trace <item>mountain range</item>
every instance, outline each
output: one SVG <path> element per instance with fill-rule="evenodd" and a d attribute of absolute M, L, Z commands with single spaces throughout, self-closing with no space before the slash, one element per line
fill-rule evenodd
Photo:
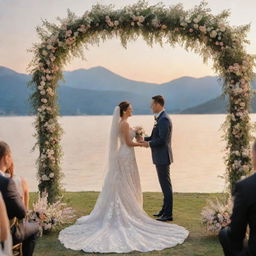
<path fill-rule="evenodd" d="M 169 112 L 174 113 L 192 114 L 225 113 L 225 99 L 220 96 L 222 92 L 222 81 L 216 77 L 208 76 L 200 78 L 184 77 L 160 84 L 137 81 L 125 78 L 103 67 L 98 66 L 88 69 L 80 69 L 72 71 L 64 71 L 64 81 L 59 81 L 58 94 L 61 115 L 98 115 L 111 114 L 115 105 L 124 100 L 126 100 L 132 103 L 136 114 L 147 114 L 151 113 L 149 106 L 153 95 L 161 94 L 166 98 L 166 108 Z M 32 78 L 30 75 L 18 73 L 6 67 L 0 66 L 0 115 L 30 115 L 32 112 L 28 100 L 31 90 L 27 85 L 28 81 Z M 254 109 L 256 110 L 256 104 Z"/>

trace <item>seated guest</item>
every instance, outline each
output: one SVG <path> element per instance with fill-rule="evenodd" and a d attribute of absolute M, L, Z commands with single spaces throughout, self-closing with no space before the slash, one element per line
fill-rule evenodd
<path fill-rule="evenodd" d="M 12 236 L 14 245 L 20 243 L 22 243 L 23 256 L 32 256 L 34 249 L 37 235 L 39 231 L 39 226 L 35 223 L 30 223 L 24 220 L 26 216 L 26 210 L 25 206 L 17 189 L 15 183 L 12 179 L 5 177 L 5 172 L 10 168 L 13 163 L 12 157 L 11 155 L 11 151 L 8 145 L 4 142 L 0 142 L 0 191 L 2 194 L 6 207 L 8 216 L 11 221 L 15 218 L 19 219 L 18 223 L 12 226 L 11 231 Z"/>
<path fill-rule="evenodd" d="M 231 219 L 231 224 L 227 227 L 221 230 L 219 234 L 219 239 L 224 251 L 225 256 L 256 256 L 256 173 L 240 181 L 236 184 L 234 192 L 234 204 L 233 211 Z M 254 143 L 252 153 L 253 157 L 253 167 L 256 171 L 256 143 Z M 250 229 L 249 238 L 247 242 L 245 238 L 248 224 Z"/>
<path fill-rule="evenodd" d="M 6 176 L 12 178 L 14 181 L 16 185 L 18 191 L 20 195 L 21 196 L 27 211 L 29 208 L 29 190 L 28 185 L 26 181 L 23 177 L 17 176 L 15 175 L 14 170 L 14 164 L 12 164 L 10 168 L 6 171 Z"/>
<path fill-rule="evenodd" d="M 6 208 L 0 192 L 0 242 L 5 242 L 3 241 L 7 240 L 9 229 L 9 221 L 7 215 Z"/>
<path fill-rule="evenodd" d="M 12 241 L 10 233 L 10 229 L 9 222 L 7 215 L 6 209 L 1 193 L 0 194 L 0 255 L 9 256 L 13 255 L 12 254 Z"/>

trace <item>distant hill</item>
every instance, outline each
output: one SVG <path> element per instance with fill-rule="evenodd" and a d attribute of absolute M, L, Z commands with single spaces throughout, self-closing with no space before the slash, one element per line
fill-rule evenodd
<path fill-rule="evenodd" d="M 61 85 L 76 88 L 103 91 L 120 91 L 132 93 L 147 97 L 150 100 L 153 95 L 159 94 L 164 95 L 167 100 L 167 109 L 178 112 L 186 108 L 192 107 L 214 98 L 220 95 L 222 90 L 220 81 L 215 77 L 206 76 L 202 78 L 184 77 L 162 84 L 158 84 L 142 82 L 130 80 L 112 72 L 103 67 L 94 67 L 96 68 L 85 69 L 81 69 L 70 72 L 64 72 L 65 82 L 61 82 Z"/>
<path fill-rule="evenodd" d="M 60 95 L 59 99 L 60 107 L 61 105 L 60 111 L 62 115 L 109 115 L 113 113 L 114 106 L 115 106 L 120 102 L 126 100 L 133 103 L 133 107 L 135 110 L 135 114 L 150 114 L 148 99 L 140 95 L 135 94 L 127 92 L 111 91 L 96 91 L 84 89 L 75 89 L 68 87 L 60 87 L 58 90 Z"/>
<path fill-rule="evenodd" d="M 64 77 L 65 81 L 61 81 L 58 90 L 61 115 L 92 115 L 111 114 L 115 105 L 123 100 L 127 100 L 134 104 L 135 114 L 147 114 L 151 113 L 149 107 L 150 101 L 152 96 L 158 94 L 165 96 L 167 104 L 166 105 L 167 110 L 173 113 L 213 113 L 220 110 L 216 110 L 214 106 L 220 105 L 214 103 L 216 98 L 221 94 L 221 82 L 215 77 L 204 77 L 200 78 L 184 77 L 162 84 L 156 84 L 130 80 L 114 73 L 102 67 L 94 67 L 96 68 L 73 70 L 75 71 L 64 71 Z M 8 68 L 0 66 L 0 115 L 26 115 L 31 114 L 31 108 L 28 102 L 29 95 L 31 94 L 31 88 L 27 88 L 27 83 L 30 79 L 30 75 L 18 73 Z M 213 100 L 211 107 L 207 104 Z"/>
<path fill-rule="evenodd" d="M 194 107 L 186 109 L 180 112 L 182 114 L 216 114 L 225 113 L 227 112 L 227 108 L 228 100 L 226 97 L 222 96 L 219 96 L 214 99 L 208 101 L 204 103 L 198 105 Z M 252 99 L 251 106 L 251 110 L 254 114 L 256 111 L 256 97 L 255 95 Z M 256 87 L 256 81 L 253 81 L 252 83 L 252 87 L 255 91 Z"/>
<path fill-rule="evenodd" d="M 220 96 L 216 98 L 194 107 L 186 109 L 182 111 L 181 110 L 181 114 L 217 114 L 226 113 L 227 107 L 227 100 L 224 96 Z"/>
<path fill-rule="evenodd" d="M 20 74 L 10 69 L 4 67 L 0 67 L 0 115 L 28 115 L 30 107 L 27 100 L 30 93 L 30 89 L 26 85 L 29 80 L 29 76 L 24 74 Z"/>
<path fill-rule="evenodd" d="M 60 86 L 58 89 L 60 108 L 61 115 L 85 115 L 112 114 L 113 109 L 117 102 L 117 101 L 127 100 L 133 102 L 136 113 L 140 114 L 145 113 L 150 113 L 148 99 L 145 97 L 133 93 L 114 91 L 97 91 L 82 89 Z M 0 115 L 27 115 L 32 113 L 31 108 L 28 102 L 28 98 L 32 91 L 26 84 L 30 80 L 30 76 L 18 73 L 6 68 L 0 67 Z"/>

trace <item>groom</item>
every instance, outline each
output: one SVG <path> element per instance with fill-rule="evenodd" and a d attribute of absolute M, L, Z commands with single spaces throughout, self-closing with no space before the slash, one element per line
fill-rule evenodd
<path fill-rule="evenodd" d="M 145 137 L 144 139 L 143 146 L 151 148 L 153 161 L 156 167 L 157 172 L 159 181 L 164 197 L 163 204 L 162 208 L 159 213 L 153 215 L 160 221 L 173 221 L 173 200 L 172 187 L 170 177 L 170 165 L 173 161 L 172 149 L 171 145 L 172 131 L 172 123 L 167 113 L 164 108 L 165 101 L 162 95 L 158 95 L 153 97 L 152 98 L 151 108 L 155 116 L 155 124 L 150 137 Z"/>

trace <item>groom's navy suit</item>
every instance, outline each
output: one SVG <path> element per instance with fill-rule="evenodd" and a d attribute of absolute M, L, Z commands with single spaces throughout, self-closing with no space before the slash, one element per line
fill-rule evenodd
<path fill-rule="evenodd" d="M 170 165 L 173 161 L 173 157 L 171 144 L 172 136 L 172 123 L 166 111 L 163 111 L 157 119 L 153 129 L 150 137 L 145 137 L 144 141 L 148 141 L 152 152 L 152 156 L 153 162 L 156 166 L 159 182 L 161 186 L 162 191 L 164 195 L 164 199 L 163 206 L 161 212 L 163 216 L 168 216 L 168 217 L 172 216 L 173 205 L 173 201 L 172 188 L 170 177 Z"/>

